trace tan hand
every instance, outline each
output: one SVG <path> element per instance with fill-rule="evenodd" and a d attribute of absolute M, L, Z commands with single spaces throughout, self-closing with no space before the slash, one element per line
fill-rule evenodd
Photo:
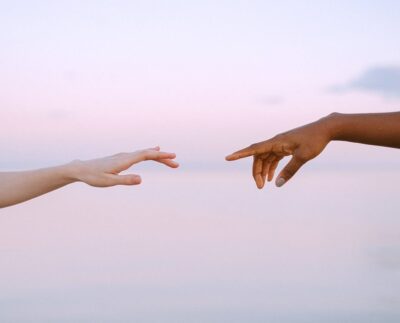
<path fill-rule="evenodd" d="M 107 187 L 117 185 L 137 185 L 141 183 L 141 177 L 135 174 L 119 175 L 119 173 L 128 169 L 135 164 L 143 161 L 152 160 L 166 165 L 172 168 L 176 168 L 180 165 L 173 160 L 176 156 L 174 153 L 165 152 L 161 152 L 159 147 L 128 153 L 120 153 L 112 156 L 85 161 L 76 161 L 72 162 L 76 179 L 94 187 Z"/>
<path fill-rule="evenodd" d="M 296 172 L 308 161 L 319 155 L 330 141 L 328 129 L 323 122 L 319 121 L 285 132 L 265 141 L 253 144 L 226 157 L 226 160 L 231 161 L 246 157 L 253 156 L 253 176 L 257 186 L 260 189 L 264 187 L 266 180 L 270 181 L 273 179 L 275 171 L 281 159 L 287 156 L 292 155 L 291 159 L 278 176 L 276 180 L 276 185 L 280 187 L 293 177 Z"/>

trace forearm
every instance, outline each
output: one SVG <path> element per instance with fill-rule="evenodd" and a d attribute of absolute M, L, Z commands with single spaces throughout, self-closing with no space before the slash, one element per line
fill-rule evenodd
<path fill-rule="evenodd" d="M 353 114 L 346 114 L 334 113 L 323 119 L 323 121 L 328 125 L 331 140 L 346 141 L 366 144 L 390 147 L 396 148 L 400 148 L 400 112 L 394 112 L 390 113 Z"/>
<path fill-rule="evenodd" d="M 0 173 L 0 208 L 9 206 L 20 203 L 44 194 L 62 187 L 75 181 L 71 164 L 66 165 L 30 171 L 14 172 L 6 172 Z"/>

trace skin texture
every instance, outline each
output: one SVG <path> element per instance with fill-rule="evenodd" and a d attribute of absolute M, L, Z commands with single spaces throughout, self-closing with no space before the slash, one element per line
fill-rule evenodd
<path fill-rule="evenodd" d="M 333 113 L 326 117 L 314 122 L 277 135 L 268 140 L 253 144 L 232 154 L 227 156 L 225 160 L 232 161 L 248 157 L 253 157 L 253 177 L 259 189 L 263 188 L 266 182 L 272 180 L 279 162 L 286 156 L 291 156 L 290 160 L 277 177 L 276 182 L 276 186 L 280 187 L 290 180 L 303 165 L 312 159 L 318 156 L 332 140 L 345 141 L 396 148 L 400 148 L 400 112 L 392 112 L 390 113 L 354 114 L 347 114 Z"/>
<path fill-rule="evenodd" d="M 176 157 L 175 153 L 161 152 L 159 147 L 127 153 L 120 153 L 115 155 L 102 158 L 84 161 L 77 160 L 65 165 L 36 170 L 17 172 L 6 172 L 0 173 L 0 208 L 9 206 L 23 202 L 75 182 L 82 182 L 94 187 L 109 187 L 117 185 L 138 185 L 142 182 L 139 175 L 132 174 L 120 175 L 120 173 L 128 169 L 135 164 L 145 161 L 152 160 L 163 164 L 172 168 L 176 168 L 180 165 L 172 159 Z"/>

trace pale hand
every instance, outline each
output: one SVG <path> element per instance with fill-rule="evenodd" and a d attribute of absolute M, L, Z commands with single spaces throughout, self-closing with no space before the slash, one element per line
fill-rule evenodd
<path fill-rule="evenodd" d="M 174 153 L 165 152 L 161 152 L 159 147 L 127 153 L 121 153 L 107 157 L 84 161 L 76 160 L 71 163 L 73 176 L 76 181 L 80 181 L 95 187 L 108 187 L 118 185 L 137 185 L 141 183 L 141 176 L 134 174 L 128 174 L 120 175 L 120 173 L 128 169 L 135 164 L 143 161 L 152 160 L 166 165 L 172 168 L 176 168 L 180 165 L 173 160 L 176 156 Z"/>

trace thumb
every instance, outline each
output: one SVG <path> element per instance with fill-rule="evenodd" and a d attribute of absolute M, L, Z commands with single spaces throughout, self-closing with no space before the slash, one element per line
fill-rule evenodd
<path fill-rule="evenodd" d="M 131 174 L 123 175 L 119 175 L 109 174 L 108 176 L 112 185 L 137 185 L 141 183 L 141 177 L 138 175 Z"/>
<path fill-rule="evenodd" d="M 281 187 L 282 186 L 295 175 L 295 174 L 305 163 L 305 161 L 300 160 L 297 156 L 293 156 L 286 166 L 283 169 L 278 176 L 275 183 L 277 187 Z"/>

